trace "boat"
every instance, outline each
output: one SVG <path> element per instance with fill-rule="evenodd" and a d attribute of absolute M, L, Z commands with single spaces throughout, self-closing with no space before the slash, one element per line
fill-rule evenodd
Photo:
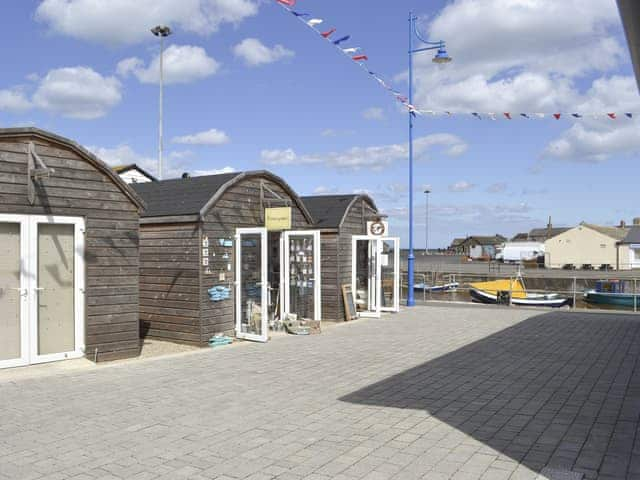
<path fill-rule="evenodd" d="M 624 282 L 619 280 L 601 280 L 596 283 L 596 288 L 584 292 L 583 297 L 586 302 L 592 304 L 608 305 L 632 308 L 635 306 L 640 306 L 640 294 L 629 293 L 625 293 L 624 288 Z"/>
<path fill-rule="evenodd" d="M 561 307 L 573 304 L 573 302 L 571 298 L 554 293 L 545 294 L 531 293 L 527 292 L 522 277 L 514 279 L 504 279 L 492 281 L 472 283 L 470 285 L 470 294 L 473 302 L 488 304 L 508 304 L 520 306 Z M 509 293 L 511 297 L 509 302 Z"/>
<path fill-rule="evenodd" d="M 414 290 L 423 291 L 435 292 L 452 291 L 459 287 L 459 282 L 451 282 L 440 285 L 433 285 L 435 286 L 427 285 L 422 282 L 414 284 Z"/>

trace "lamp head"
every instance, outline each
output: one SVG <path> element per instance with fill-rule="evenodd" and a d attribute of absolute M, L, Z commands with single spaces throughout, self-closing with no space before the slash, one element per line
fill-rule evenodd
<path fill-rule="evenodd" d="M 432 60 L 435 63 L 440 64 L 444 64 L 448 63 L 452 61 L 452 58 L 448 55 L 444 42 L 442 42 L 439 47 L 436 54 Z"/>
<path fill-rule="evenodd" d="M 151 29 L 151 32 L 156 36 L 161 37 L 165 37 L 169 36 L 172 33 L 171 28 L 165 25 L 158 25 Z"/>

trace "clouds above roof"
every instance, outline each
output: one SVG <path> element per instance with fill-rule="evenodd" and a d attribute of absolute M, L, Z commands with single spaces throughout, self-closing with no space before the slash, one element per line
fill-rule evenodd
<path fill-rule="evenodd" d="M 236 57 L 240 58 L 248 67 L 255 67 L 276 62 L 285 59 L 293 57 L 295 53 L 281 45 L 277 44 L 272 47 L 265 46 L 258 38 L 246 38 L 238 44 L 234 46 L 232 50 Z"/>
<path fill-rule="evenodd" d="M 236 24 L 247 18 L 257 14 L 259 2 L 251 0 L 113 0 L 106 2 L 98 0 L 42 0 L 35 13 L 36 19 L 49 27 L 52 32 L 83 40 L 109 45 L 128 45 L 151 40 L 152 36 L 148 29 L 157 24 L 166 24 L 184 31 L 201 35 L 208 35 L 215 32 L 225 23 Z"/>

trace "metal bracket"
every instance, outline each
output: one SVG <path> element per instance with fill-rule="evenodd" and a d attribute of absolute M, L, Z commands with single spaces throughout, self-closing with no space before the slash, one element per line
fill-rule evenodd
<path fill-rule="evenodd" d="M 37 153 L 33 142 L 29 142 L 27 155 L 28 159 L 27 164 L 27 170 L 28 176 L 27 180 L 28 188 L 28 200 L 32 206 L 35 202 L 35 198 L 36 194 L 35 189 L 35 182 L 40 180 L 42 178 L 49 178 L 51 174 L 55 172 L 54 169 L 47 167 L 41 158 Z"/>
<path fill-rule="evenodd" d="M 265 203 L 267 207 L 271 207 L 273 202 L 281 203 L 286 207 L 290 207 L 291 203 L 290 199 L 285 198 L 273 190 L 265 184 L 264 180 L 260 180 L 260 218 L 261 222 L 264 222 L 264 215 Z M 271 194 L 276 199 L 265 199 L 265 191 Z"/>

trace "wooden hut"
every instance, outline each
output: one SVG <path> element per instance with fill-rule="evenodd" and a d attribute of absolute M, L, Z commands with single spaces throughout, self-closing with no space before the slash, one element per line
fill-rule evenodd
<path fill-rule="evenodd" d="M 367 225 L 379 220 L 381 216 L 376 205 L 370 196 L 363 194 L 350 194 L 348 195 L 331 195 L 309 196 L 303 197 L 303 201 L 316 221 L 316 228 L 321 230 L 322 254 L 322 302 L 323 320 L 342 321 L 346 319 L 342 289 L 342 285 L 352 285 L 354 281 L 353 254 L 358 251 L 354 247 L 354 238 L 370 236 L 373 240 L 372 232 L 367 232 Z M 370 265 L 367 250 L 362 260 L 365 270 Z M 364 242 L 373 241 L 364 238 Z"/>
<path fill-rule="evenodd" d="M 134 356 L 139 353 L 138 285 L 138 246 L 139 212 L 144 205 L 137 195 L 106 165 L 75 142 L 35 128 L 0 128 L 0 367 L 23 365 L 83 356 L 96 361 Z"/>
<path fill-rule="evenodd" d="M 148 206 L 141 219 L 140 244 L 140 316 L 143 334 L 150 337 L 204 346 L 215 334 L 232 334 L 250 340 L 267 341 L 269 327 L 291 313 L 312 322 L 319 322 L 321 317 L 320 290 L 320 271 L 319 232 L 312 230 L 314 222 L 304 203 L 284 180 L 266 171 L 252 171 L 134 184 L 134 188 Z"/>

